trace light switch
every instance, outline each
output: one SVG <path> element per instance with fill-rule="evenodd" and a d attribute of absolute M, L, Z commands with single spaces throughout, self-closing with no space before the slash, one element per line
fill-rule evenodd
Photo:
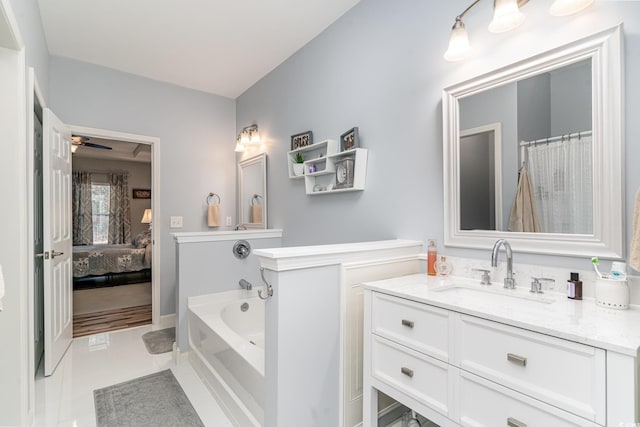
<path fill-rule="evenodd" d="M 226 219 L 226 226 L 231 226 L 232 224 L 232 218 L 231 216 L 227 216 Z"/>
<path fill-rule="evenodd" d="M 171 216 L 170 219 L 170 228 L 182 228 L 183 226 L 183 217 L 181 216 Z"/>

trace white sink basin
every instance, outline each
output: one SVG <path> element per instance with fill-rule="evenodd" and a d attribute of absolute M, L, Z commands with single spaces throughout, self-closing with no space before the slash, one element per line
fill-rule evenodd
<path fill-rule="evenodd" d="M 478 286 L 459 284 L 453 284 L 431 289 L 432 292 L 445 293 L 457 298 L 480 298 L 484 295 L 493 301 L 500 300 L 507 301 L 515 299 L 525 300 L 545 304 L 549 304 L 554 302 L 553 298 L 538 294 L 525 293 L 521 289 L 511 290 L 505 289 L 501 287 L 493 287 L 496 285 L 484 286 L 482 287 Z"/>

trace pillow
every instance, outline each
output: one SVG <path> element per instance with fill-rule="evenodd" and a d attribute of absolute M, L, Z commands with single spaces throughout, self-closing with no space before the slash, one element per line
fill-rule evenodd
<path fill-rule="evenodd" d="M 132 242 L 133 245 L 137 248 L 142 248 L 146 247 L 150 242 L 151 244 L 151 232 L 152 231 L 149 230 L 142 232 L 135 237 Z"/>

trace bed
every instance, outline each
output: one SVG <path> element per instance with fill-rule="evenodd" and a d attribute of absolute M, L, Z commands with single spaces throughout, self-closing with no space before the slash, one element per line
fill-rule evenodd
<path fill-rule="evenodd" d="M 139 235 L 129 244 L 106 244 L 73 246 L 73 268 L 74 286 L 84 278 L 103 278 L 113 286 L 118 283 L 113 283 L 114 277 L 127 277 L 126 273 L 139 272 L 150 273 L 151 263 L 151 234 L 146 232 Z M 124 282 L 131 283 L 130 279 Z"/>

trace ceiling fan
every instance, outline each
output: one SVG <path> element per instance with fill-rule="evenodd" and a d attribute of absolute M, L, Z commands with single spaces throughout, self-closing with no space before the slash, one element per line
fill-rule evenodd
<path fill-rule="evenodd" d="M 77 147 L 80 146 L 85 146 L 87 147 L 107 150 L 112 150 L 112 147 L 107 146 L 99 144 L 89 142 L 91 138 L 87 137 L 78 135 L 72 135 L 72 138 L 71 136 L 73 146 Z"/>

